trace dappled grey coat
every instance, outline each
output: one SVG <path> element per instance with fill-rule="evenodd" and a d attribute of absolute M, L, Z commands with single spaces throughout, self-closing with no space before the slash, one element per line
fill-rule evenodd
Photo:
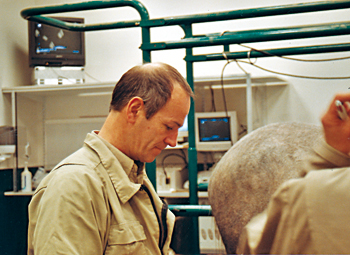
<path fill-rule="evenodd" d="M 254 131 L 244 137 L 233 146 L 222 158 L 217 164 L 210 179 L 208 191 L 209 193 L 209 201 L 212 207 L 213 213 L 227 251 L 229 253 L 235 253 L 241 231 L 253 216 L 263 211 L 266 207 L 272 194 L 277 188 L 281 184 L 286 180 L 300 176 L 300 173 L 303 169 L 303 158 L 311 153 L 311 148 L 319 141 L 322 136 L 322 131 L 321 127 L 314 125 L 299 123 L 277 123 L 265 126 Z"/>

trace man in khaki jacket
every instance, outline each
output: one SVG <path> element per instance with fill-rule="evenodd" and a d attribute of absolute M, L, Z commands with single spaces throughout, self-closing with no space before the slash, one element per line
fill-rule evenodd
<path fill-rule="evenodd" d="M 349 115 L 350 107 L 346 102 L 350 102 L 350 94 L 340 94 L 335 96 L 328 110 L 322 118 L 322 122 L 324 129 L 325 141 L 321 141 L 314 149 L 314 154 L 306 162 L 305 177 L 288 181 L 281 185 L 272 198 L 267 209 L 262 213 L 256 216 L 250 221 L 242 232 L 237 250 L 237 254 L 350 254 L 350 229 L 349 225 L 350 219 L 350 159 L 349 155 L 350 149 L 350 117 L 343 120 L 339 118 L 335 104 L 335 99 L 343 102 Z"/>
<path fill-rule="evenodd" d="M 28 254 L 79 254 L 83 255 L 114 254 L 118 255 L 127 254 L 168 254 L 175 217 L 157 195 L 144 170 L 144 162 L 152 162 L 159 153 L 167 146 L 176 146 L 178 129 L 182 126 L 190 107 L 191 88 L 177 70 L 167 64 L 157 63 L 134 67 L 124 74 L 114 89 L 109 113 L 103 126 L 99 132 L 95 131 L 87 135 L 82 148 L 58 164 L 40 184 L 32 198 L 29 208 Z"/>

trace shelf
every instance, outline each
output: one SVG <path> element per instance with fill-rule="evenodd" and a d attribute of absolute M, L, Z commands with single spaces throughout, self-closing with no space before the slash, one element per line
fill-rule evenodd
<path fill-rule="evenodd" d="M 173 191 L 159 191 L 157 192 L 160 197 L 167 198 L 189 198 L 189 191 L 187 190 L 177 190 Z M 199 191 L 198 193 L 198 197 L 201 198 L 207 198 L 208 196 L 208 192 Z"/>
<path fill-rule="evenodd" d="M 83 116 L 78 118 L 70 119 L 51 119 L 45 120 L 45 124 L 48 125 L 54 125 L 71 124 L 75 124 L 94 123 L 103 123 L 105 120 L 107 116 L 107 115 L 105 116 Z"/>
<path fill-rule="evenodd" d="M 53 96 L 62 95 L 70 95 L 87 96 L 106 95 L 110 95 L 116 83 L 114 82 L 108 82 L 110 83 L 90 84 L 85 84 L 63 85 L 43 85 L 41 86 L 37 85 L 19 86 L 8 88 L 2 88 L 2 94 L 9 94 L 14 93 L 24 95 L 30 97 L 32 96 L 37 97 Z"/>
<path fill-rule="evenodd" d="M 270 77 L 266 76 L 268 77 L 252 77 L 251 79 L 251 83 L 252 87 L 265 86 L 284 86 L 288 85 L 288 82 L 284 80 L 277 77 Z M 225 89 L 246 88 L 246 77 L 244 76 L 226 76 L 228 77 L 224 77 L 224 82 L 223 82 Z M 221 89 L 222 87 L 220 79 L 217 78 L 219 77 L 205 77 L 207 78 L 203 78 L 197 79 L 195 81 L 195 85 L 200 86 L 201 86 L 207 89 L 211 87 L 213 89 Z"/>
<path fill-rule="evenodd" d="M 18 192 L 12 191 L 8 191 L 3 194 L 6 196 L 32 196 L 34 193 L 34 191 L 29 192 L 17 191 Z"/>
<path fill-rule="evenodd" d="M 68 95 L 90 96 L 103 95 L 112 92 L 116 83 L 117 82 L 108 82 L 104 83 L 95 84 L 90 84 L 58 85 L 32 85 L 11 87 L 5 88 L 7 87 L 2 88 L 2 94 L 9 94 L 13 93 L 37 96 L 61 95 L 70 94 Z M 288 82 L 277 77 L 256 77 L 251 79 L 252 86 L 284 86 L 288 85 Z M 224 86 L 227 88 L 231 87 L 234 88 L 241 88 L 246 87 L 246 80 L 244 76 L 228 76 L 224 78 Z M 201 78 L 195 79 L 195 85 L 202 86 L 212 86 L 212 88 L 221 88 L 221 83 L 219 77 L 205 77 Z"/>
<path fill-rule="evenodd" d="M 186 143 L 178 144 L 174 147 L 168 146 L 165 148 L 166 150 L 177 149 L 188 149 L 189 144 L 187 141 Z"/>

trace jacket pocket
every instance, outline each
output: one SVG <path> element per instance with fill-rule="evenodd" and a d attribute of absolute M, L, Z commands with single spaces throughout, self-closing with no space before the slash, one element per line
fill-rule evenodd
<path fill-rule="evenodd" d="M 143 226 L 138 222 L 128 222 L 124 223 L 115 225 L 111 225 L 109 234 L 108 241 L 105 253 L 106 255 L 115 254 L 121 255 L 128 254 L 146 254 L 146 250 L 145 248 L 144 241 L 146 240 L 146 236 L 144 232 Z"/>

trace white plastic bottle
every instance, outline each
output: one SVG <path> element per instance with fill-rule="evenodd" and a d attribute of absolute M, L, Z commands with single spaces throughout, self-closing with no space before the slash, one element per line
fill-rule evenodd
<path fill-rule="evenodd" d="M 32 190 L 32 174 L 29 170 L 27 166 L 27 162 L 25 162 L 25 166 L 24 170 L 21 174 L 21 187 L 23 192 L 31 192 Z"/>

